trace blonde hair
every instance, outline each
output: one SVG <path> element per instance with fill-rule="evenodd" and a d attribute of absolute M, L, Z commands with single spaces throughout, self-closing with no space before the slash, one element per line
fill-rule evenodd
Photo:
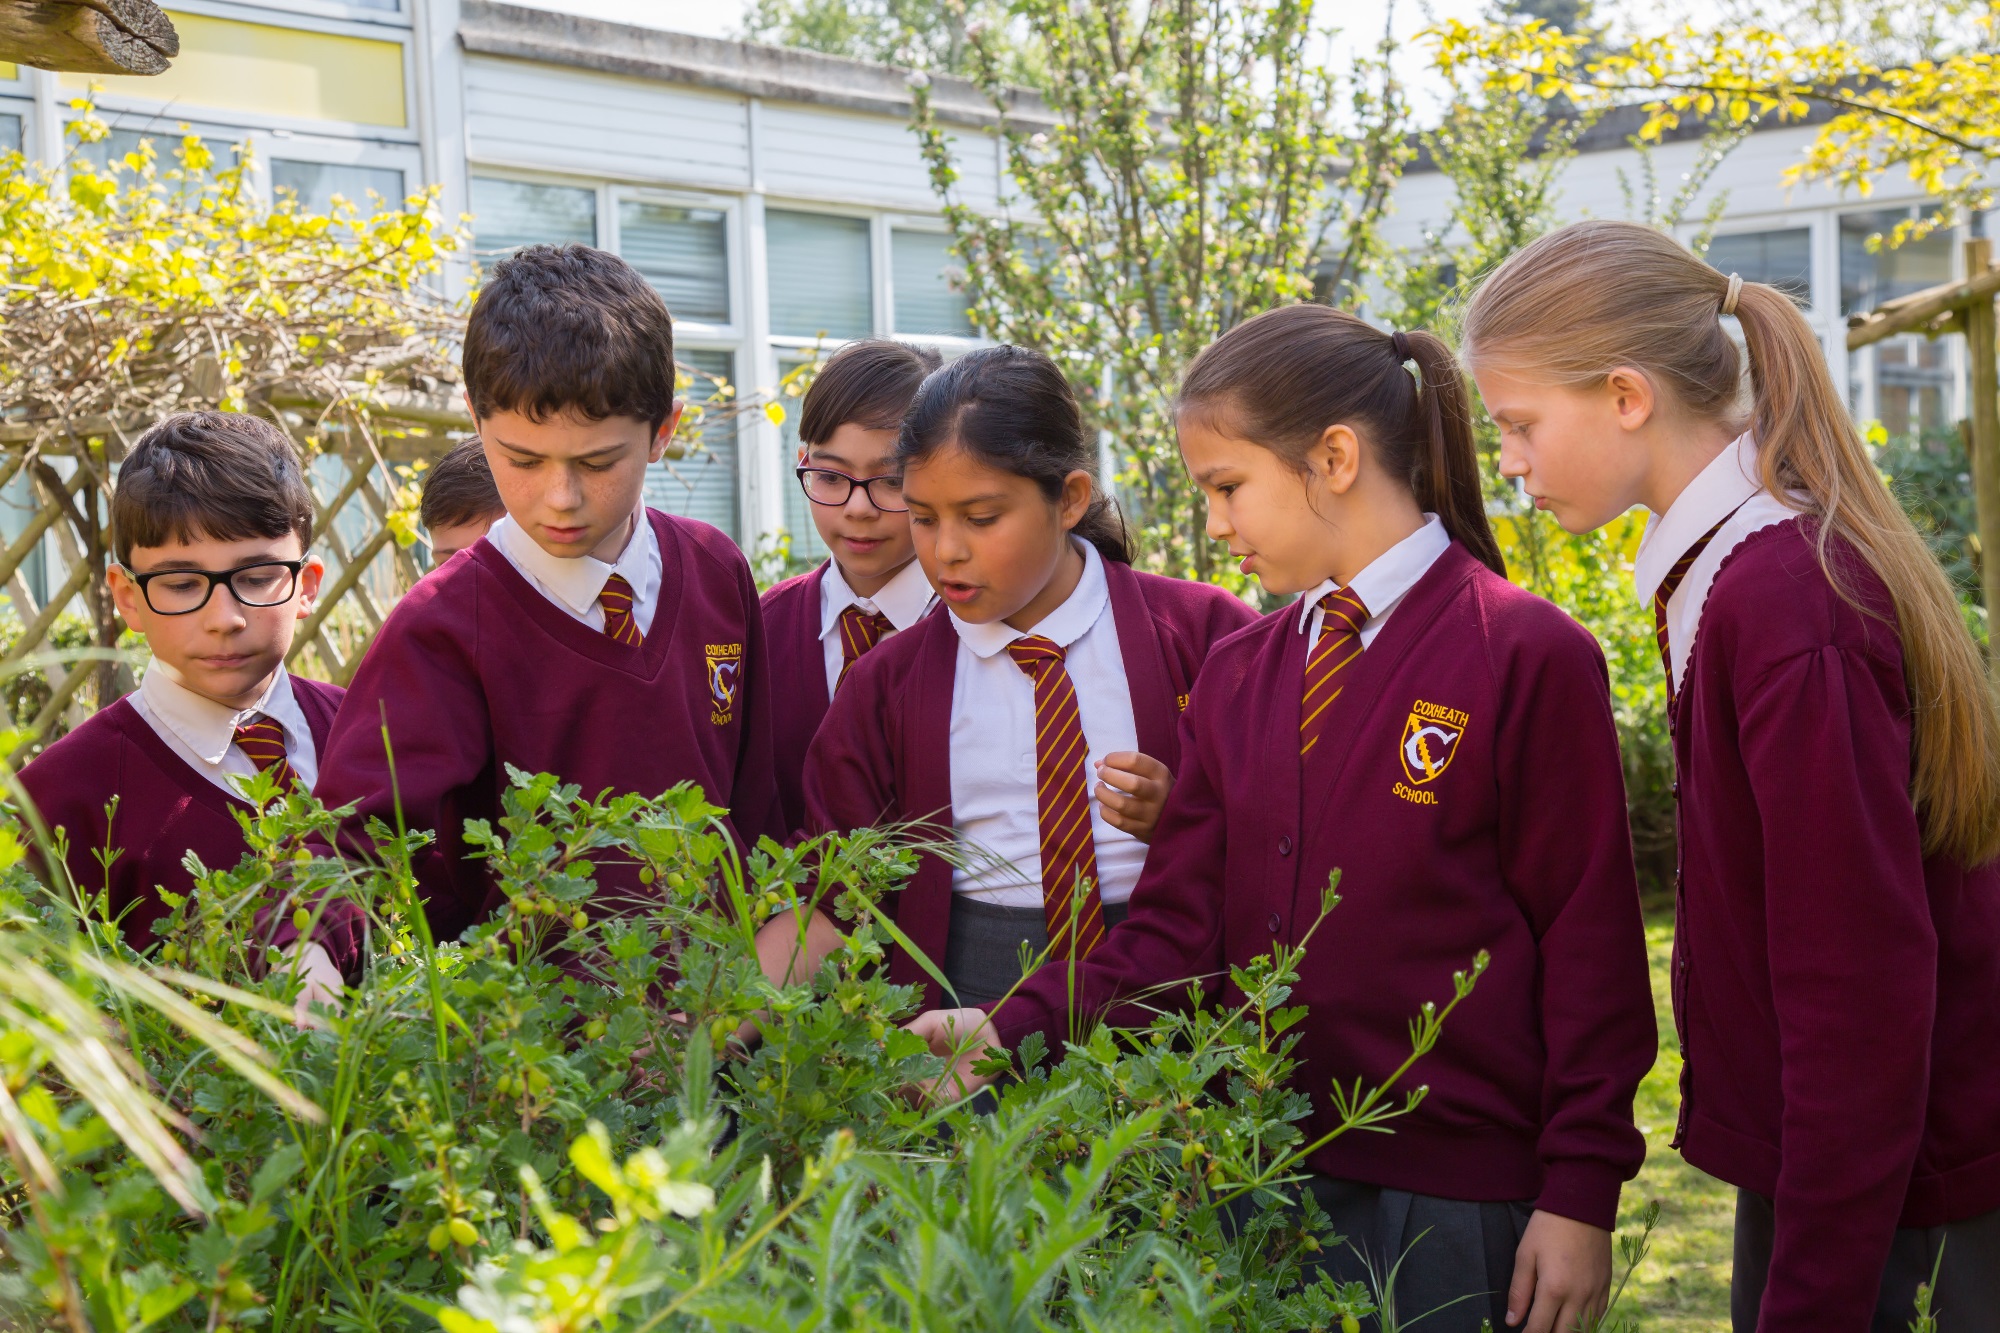
<path fill-rule="evenodd" d="M 1719 319 L 1732 287 L 1749 363 L 1749 426 L 1758 445 L 1763 484 L 1770 492 L 1817 521 L 1819 562 L 1840 595 L 1859 606 L 1834 567 L 1828 544 L 1836 535 L 1853 548 L 1882 581 L 1894 603 L 1912 715 L 1912 798 L 1921 821 L 1925 850 L 1974 866 L 2000 853 L 2000 720 L 1979 649 L 1967 631 L 1948 580 L 1879 476 L 1826 368 L 1818 338 L 1789 298 L 1773 286 L 1724 277 L 1659 230 L 1627 222 L 1589 221 L 1550 232 L 1508 259 L 1476 292 L 1464 313 L 1462 348 L 1467 363 L 1517 369 L 1534 380 L 1592 388 L 1620 365 L 1644 371 L 1671 408 L 1736 431 L 1743 427 L 1742 356 Z"/>

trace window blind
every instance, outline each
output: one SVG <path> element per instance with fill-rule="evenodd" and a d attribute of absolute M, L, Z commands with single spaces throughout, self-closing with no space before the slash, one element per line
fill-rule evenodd
<path fill-rule="evenodd" d="M 645 503 L 655 509 L 709 523 L 741 542 L 738 497 L 739 453 L 737 420 L 709 418 L 701 431 L 700 448 L 681 460 L 664 459 L 649 470 L 645 487 Z M 726 351 L 680 350 L 677 359 L 691 368 L 735 382 L 732 354 Z M 708 399 L 714 386 L 705 378 L 698 378 L 685 395 L 694 403 Z"/>
<path fill-rule="evenodd" d="M 949 249 L 951 239 L 947 234 L 900 229 L 892 232 L 891 252 L 892 260 L 893 327 L 899 332 L 916 335 L 929 334 L 969 336 L 974 332 L 965 296 L 953 286 L 960 271 Z"/>
<path fill-rule="evenodd" d="M 1811 306 L 1811 234 L 1808 228 L 1789 229 L 1718 235 L 1712 239 L 1705 258 L 1709 264 L 1723 274 L 1735 272 L 1745 280 L 1777 287 L 1802 306 Z"/>
<path fill-rule="evenodd" d="M 679 207 L 626 199 L 619 204 L 619 251 L 659 292 L 676 319 L 716 324 L 731 323 L 726 218 L 721 210 Z"/>
<path fill-rule="evenodd" d="M 867 220 L 773 209 L 766 212 L 771 324 L 773 334 L 808 338 L 822 336 L 840 339 L 866 337 L 873 332 L 870 226 Z"/>
<path fill-rule="evenodd" d="M 381 211 L 400 211 L 405 197 L 404 173 L 399 169 L 275 159 L 271 161 L 273 193 L 288 190 L 295 195 L 302 210 L 323 214 L 331 212 L 333 196 L 337 194 L 348 200 L 362 217 Z"/>
<path fill-rule="evenodd" d="M 471 178 L 471 203 L 474 216 L 474 249 L 484 259 L 530 244 L 596 243 L 595 190 L 475 176 Z"/>

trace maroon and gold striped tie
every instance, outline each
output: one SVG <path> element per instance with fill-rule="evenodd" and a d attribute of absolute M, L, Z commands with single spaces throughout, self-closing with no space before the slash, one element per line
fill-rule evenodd
<path fill-rule="evenodd" d="M 1344 686 L 1340 673 L 1362 653 L 1360 631 L 1370 615 L 1360 598 L 1345 588 L 1324 595 L 1317 604 L 1322 613 L 1319 636 L 1308 656 L 1305 670 L 1300 725 L 1301 756 L 1311 752 L 1323 732 L 1330 708 Z"/>
<path fill-rule="evenodd" d="M 1673 680 L 1670 642 L 1667 619 L 1668 604 L 1695 562 L 1705 550 L 1729 516 L 1725 516 L 1697 540 L 1673 565 L 1656 590 L 1653 601 L 1657 643 L 1667 678 L 1670 726 L 1673 718 L 1672 704 L 1676 691 Z"/>
<path fill-rule="evenodd" d="M 634 647 L 642 647 L 644 637 L 634 618 L 634 592 L 628 580 L 617 574 L 611 574 L 597 597 L 605 618 L 604 632 L 616 642 Z"/>
<path fill-rule="evenodd" d="M 234 742 L 259 771 L 270 770 L 281 791 L 293 791 L 297 786 L 296 776 L 290 764 L 284 732 L 280 723 L 262 714 L 254 714 L 251 720 L 235 728 Z"/>
<path fill-rule="evenodd" d="M 1009 655 L 1033 681 L 1036 712 L 1036 754 L 1039 836 L 1045 920 L 1054 958 L 1082 958 L 1102 940 L 1104 931 L 1087 782 L 1088 747 L 1083 734 L 1076 693 L 1065 667 L 1065 650 L 1044 636 L 1029 635 L 1008 645 Z"/>
<path fill-rule="evenodd" d="M 836 689 L 858 660 L 880 642 L 882 638 L 895 630 L 893 624 L 884 614 L 864 612 L 859 607 L 851 605 L 841 612 L 838 622 L 841 637 L 842 665 L 836 684 Z"/>

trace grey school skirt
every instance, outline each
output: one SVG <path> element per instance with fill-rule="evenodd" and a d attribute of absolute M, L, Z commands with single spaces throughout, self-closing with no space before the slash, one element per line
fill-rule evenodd
<path fill-rule="evenodd" d="M 1011 907 L 988 903 L 962 894 L 954 894 L 947 944 L 942 969 L 962 1005 L 982 1005 L 999 999 L 1022 979 L 1024 958 L 1031 964 L 1049 946 L 1044 910 L 1040 907 Z M 1123 903 L 1102 908 L 1107 930 L 1125 918 L 1127 906 Z"/>

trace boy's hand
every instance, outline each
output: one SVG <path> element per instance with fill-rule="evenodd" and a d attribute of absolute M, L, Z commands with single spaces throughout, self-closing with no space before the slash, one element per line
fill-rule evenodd
<path fill-rule="evenodd" d="M 987 1013 L 977 1008 L 928 1010 L 904 1026 L 925 1040 L 932 1053 L 952 1062 L 939 1077 L 918 1086 L 923 1100 L 961 1100 L 989 1084 L 992 1077 L 973 1073 L 972 1066 L 990 1054 L 1005 1051 L 989 1023 Z"/>
<path fill-rule="evenodd" d="M 1144 843 L 1149 843 L 1172 783 L 1172 775 L 1165 765 L 1153 757 L 1137 752 L 1113 752 L 1097 765 L 1099 781 L 1093 793 L 1107 822 Z"/>
<path fill-rule="evenodd" d="M 294 1004 L 295 1022 L 300 1028 L 325 1027 L 324 1019 L 313 1011 L 320 1006 L 334 1013 L 339 1012 L 343 981 L 340 971 L 320 944 L 303 939 L 294 945 L 295 972 L 303 985 Z"/>
<path fill-rule="evenodd" d="M 1551 1213 L 1535 1211 L 1518 1246 L 1515 1272 L 1509 1288 L 1506 1322 L 1511 1329 L 1525 1325 L 1524 1333 L 1568 1333 L 1602 1317 L 1607 1308 L 1612 1274 L 1612 1236 L 1608 1231 Z"/>

